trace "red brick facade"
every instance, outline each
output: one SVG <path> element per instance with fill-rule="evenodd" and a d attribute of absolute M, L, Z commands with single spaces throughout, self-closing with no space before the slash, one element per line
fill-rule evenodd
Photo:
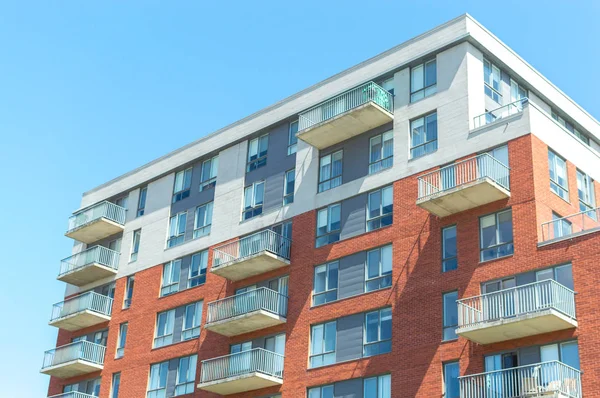
<path fill-rule="evenodd" d="M 130 309 L 122 310 L 126 278 L 119 279 L 116 284 L 115 301 L 110 327 L 100 397 L 107 398 L 110 392 L 111 374 L 121 372 L 120 398 L 143 398 L 146 393 L 150 364 L 198 352 L 197 383 L 200 376 L 200 361 L 227 354 L 230 344 L 248 340 L 256 336 L 286 332 L 286 354 L 283 386 L 236 395 L 231 397 L 260 397 L 280 391 L 284 398 L 305 397 L 306 388 L 352 378 L 392 373 L 392 397 L 441 397 L 443 393 L 442 363 L 460 359 L 460 375 L 482 373 L 484 354 L 520 347 L 574 338 L 578 338 L 584 393 L 586 397 L 600 396 L 600 320 L 595 311 L 599 310 L 596 287 L 600 285 L 600 275 L 597 271 L 600 255 L 600 236 L 596 233 L 540 247 L 541 223 L 550 220 L 552 210 L 563 216 L 579 212 L 575 166 L 568 162 L 570 204 L 550 191 L 549 186 L 547 146 L 532 134 L 509 142 L 511 198 L 439 220 L 415 205 L 417 197 L 417 177 L 413 176 L 394 182 L 394 225 L 317 249 L 314 248 L 316 219 L 315 210 L 294 218 L 291 266 L 235 284 L 211 273 L 212 251 L 209 256 L 209 269 L 206 284 L 159 299 L 162 267 L 158 265 L 135 275 L 135 290 Z M 570 261 L 573 267 L 578 328 L 495 344 L 480 346 L 463 338 L 442 343 L 442 293 L 457 290 L 460 298 L 479 295 L 481 282 Z M 151 349 L 157 312 L 204 299 L 203 326 L 206 320 L 206 305 L 210 302 L 233 294 L 236 288 L 273 276 L 289 274 L 289 305 L 287 323 L 247 335 L 228 338 L 203 329 L 200 338 L 157 349 Z M 310 325 L 347 315 L 375 309 L 391 305 L 393 316 L 393 336 L 392 353 L 308 370 Z M 314 265 L 388 243 L 393 243 L 393 283 L 391 288 L 310 308 Z M 479 261 L 479 216 L 510 207 L 512 209 L 515 255 L 483 263 Z M 457 224 L 458 248 L 458 270 L 441 273 L 441 227 Z M 114 359 L 119 326 L 121 322 L 130 323 L 124 358 Z M 48 395 L 61 394 L 63 385 L 77 381 L 52 378 Z M 60 330 L 57 345 L 68 343 L 73 336 L 85 334 L 88 330 L 71 333 Z M 212 397 L 216 395 L 196 389 L 192 397 Z M 596 183 L 597 198 L 600 191 Z M 85 375 L 85 379 L 98 375 Z"/>

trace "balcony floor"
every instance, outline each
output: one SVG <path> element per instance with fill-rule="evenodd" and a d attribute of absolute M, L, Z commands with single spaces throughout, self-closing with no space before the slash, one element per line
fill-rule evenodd
<path fill-rule="evenodd" d="M 66 232 L 65 236 L 84 243 L 89 244 L 113 235 L 123 231 L 124 226 L 106 218 L 102 217 Z"/>
<path fill-rule="evenodd" d="M 112 317 L 88 310 L 84 310 L 74 314 L 68 315 L 49 322 L 49 325 L 62 329 L 70 331 L 74 331 L 109 321 Z"/>
<path fill-rule="evenodd" d="M 103 365 L 93 363 L 81 360 L 76 360 L 68 362 L 48 367 L 41 370 L 41 373 L 60 378 L 64 379 L 99 371 L 103 370 Z"/>
<path fill-rule="evenodd" d="M 74 269 L 74 270 L 58 276 L 57 279 L 64 282 L 77 286 L 82 286 L 101 279 L 117 275 L 117 270 L 97 263 L 93 263 L 82 267 Z"/>
<path fill-rule="evenodd" d="M 198 388 L 207 391 L 222 395 L 228 395 L 251 391 L 264 388 L 283 384 L 283 379 L 256 372 L 255 372 L 210 382 L 198 384 Z"/>
<path fill-rule="evenodd" d="M 286 318 L 277 315 L 263 310 L 258 310 L 234 317 L 215 322 L 207 323 L 204 328 L 219 334 L 231 337 L 243 334 L 281 324 L 286 322 Z"/>
<path fill-rule="evenodd" d="M 231 262 L 227 264 L 211 268 L 211 272 L 232 281 L 237 281 L 245 279 L 249 277 L 261 274 L 286 266 L 290 264 L 289 260 L 267 251 L 263 251 L 257 254 L 237 260 Z"/>
<path fill-rule="evenodd" d="M 548 309 L 540 312 L 496 320 L 489 321 L 461 327 L 456 330 L 457 334 L 479 344 L 489 344 L 509 340 L 577 327 L 577 321 L 568 317 L 557 311 L 552 309 Z"/>

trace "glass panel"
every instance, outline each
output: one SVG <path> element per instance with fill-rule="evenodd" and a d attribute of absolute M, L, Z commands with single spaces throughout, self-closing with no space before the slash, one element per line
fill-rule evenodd
<path fill-rule="evenodd" d="M 561 362 L 576 369 L 580 369 L 580 365 L 578 347 L 578 343 L 575 341 L 572 342 L 562 343 L 560 347 L 561 351 Z"/>
<path fill-rule="evenodd" d="M 424 75 L 423 64 L 411 69 L 411 92 L 415 92 L 420 90 L 423 89 L 424 77 Z"/>
<path fill-rule="evenodd" d="M 568 265 L 559 266 L 555 268 L 555 280 L 559 283 L 568 288 L 572 290 L 574 289 L 574 285 L 572 272 L 572 268 L 571 264 L 566 264 Z"/>
<path fill-rule="evenodd" d="M 453 363 L 448 363 L 444 365 L 444 378 L 445 394 L 445 398 L 460 398 L 460 387 L 458 378 L 459 376 L 459 365 L 458 361 Z"/>

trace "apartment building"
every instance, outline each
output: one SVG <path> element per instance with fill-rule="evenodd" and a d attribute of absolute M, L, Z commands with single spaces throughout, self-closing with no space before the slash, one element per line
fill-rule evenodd
<path fill-rule="evenodd" d="M 600 338 L 596 296 L 600 239 L 596 198 L 600 192 L 600 124 L 469 15 L 464 15 L 84 194 L 80 206 L 70 218 L 66 236 L 74 240 L 72 255 L 61 261 L 58 279 L 67 283 L 64 299 L 53 306 L 50 324 L 59 329 L 56 346 L 45 353 L 41 372 L 51 376 L 48 396 L 68 398 L 258 397 L 359 398 L 422 397 L 483 398 L 600 396 Z"/>

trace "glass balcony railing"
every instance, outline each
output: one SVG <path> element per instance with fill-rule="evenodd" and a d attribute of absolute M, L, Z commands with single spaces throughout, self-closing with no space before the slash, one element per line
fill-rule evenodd
<path fill-rule="evenodd" d="M 101 345 L 86 341 L 79 341 L 77 342 L 68 344 L 45 352 L 42 370 L 70 362 L 79 360 L 103 366 L 106 347 Z"/>
<path fill-rule="evenodd" d="M 109 297 L 93 292 L 87 292 L 58 303 L 53 306 L 50 322 L 53 322 L 61 318 L 76 314 L 83 311 L 89 311 L 103 315 L 110 316 L 112 309 L 113 299 Z"/>
<path fill-rule="evenodd" d="M 600 208 L 597 208 L 588 210 L 546 222 L 541 225 L 542 233 L 542 242 L 550 241 L 563 238 L 566 238 L 588 232 L 600 230 Z"/>
<path fill-rule="evenodd" d="M 118 268 L 120 253 L 102 246 L 95 246 L 88 249 L 64 259 L 61 262 L 59 274 L 59 278 L 63 275 L 83 268 L 92 264 L 98 264 L 112 269 L 116 271 Z"/>
<path fill-rule="evenodd" d="M 528 98 L 523 98 L 516 101 L 493 110 L 485 113 L 474 118 L 474 128 L 478 128 L 515 114 L 521 113 L 528 102 Z"/>
<path fill-rule="evenodd" d="M 259 373 L 281 379 L 283 376 L 284 356 L 261 348 L 257 348 L 242 352 L 202 361 L 201 378 L 201 383 L 208 383 L 253 373 Z"/>
<path fill-rule="evenodd" d="M 213 249 L 213 269 L 239 261 L 248 258 L 266 251 L 288 260 L 290 259 L 291 240 L 271 230 L 264 230 L 243 238 L 220 246 Z"/>
<path fill-rule="evenodd" d="M 581 382 L 581 372 L 559 361 L 549 361 L 540 363 L 465 376 L 459 378 L 461 398 L 510 398 L 533 397 L 561 397 L 578 398 L 582 397 Z"/>
<path fill-rule="evenodd" d="M 287 297 L 273 290 L 264 287 L 255 290 L 249 291 L 219 300 L 208 304 L 208 313 L 207 324 L 221 321 L 260 310 L 263 310 L 273 314 L 285 317 L 287 313 Z"/>
<path fill-rule="evenodd" d="M 105 201 L 81 211 L 75 214 L 69 218 L 69 224 L 68 231 L 74 230 L 99 219 L 105 218 L 118 224 L 123 225 L 125 224 L 126 216 L 126 209 L 122 207 L 107 201 Z"/>

